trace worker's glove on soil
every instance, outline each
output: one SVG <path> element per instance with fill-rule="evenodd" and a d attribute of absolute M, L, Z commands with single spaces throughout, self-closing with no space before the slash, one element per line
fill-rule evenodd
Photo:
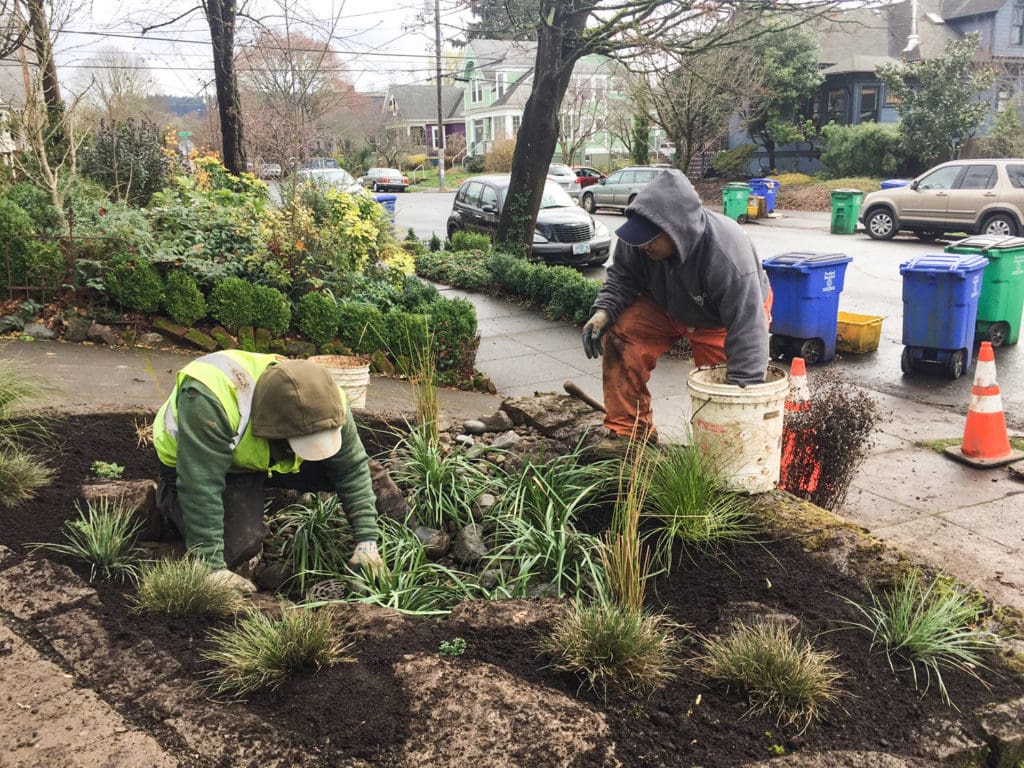
<path fill-rule="evenodd" d="M 610 322 L 610 314 L 602 309 L 595 312 L 584 326 L 582 339 L 584 350 L 588 358 L 595 359 L 603 354 L 601 339 Z"/>
<path fill-rule="evenodd" d="M 387 574 L 387 568 L 379 553 L 377 545 L 375 541 L 364 541 L 356 544 L 353 555 L 348 562 L 350 566 L 356 567 L 360 567 L 374 574 Z"/>
<path fill-rule="evenodd" d="M 209 580 L 219 585 L 228 587 L 238 592 L 243 595 L 249 595 L 257 592 L 257 587 L 249 580 L 227 569 L 218 569 L 210 573 Z"/>

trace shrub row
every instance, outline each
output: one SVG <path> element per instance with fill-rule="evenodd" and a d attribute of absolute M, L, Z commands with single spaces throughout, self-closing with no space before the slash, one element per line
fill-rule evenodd
<path fill-rule="evenodd" d="M 572 268 L 531 263 L 523 259 L 505 254 L 489 254 L 473 251 L 429 252 L 416 258 L 416 272 L 428 279 L 468 290 L 486 291 L 525 301 L 540 308 L 547 318 L 558 320 L 568 320 L 578 324 L 586 322 L 590 315 L 590 310 L 600 288 L 600 283 L 586 278 Z"/>

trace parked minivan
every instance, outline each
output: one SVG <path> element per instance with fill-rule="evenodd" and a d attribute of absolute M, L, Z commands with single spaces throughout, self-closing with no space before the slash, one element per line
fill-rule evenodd
<path fill-rule="evenodd" d="M 671 166 L 631 166 L 616 171 L 583 191 L 579 202 L 586 211 L 593 213 L 599 208 L 615 208 L 622 212 L 632 202 L 634 197 L 657 175 Z"/>

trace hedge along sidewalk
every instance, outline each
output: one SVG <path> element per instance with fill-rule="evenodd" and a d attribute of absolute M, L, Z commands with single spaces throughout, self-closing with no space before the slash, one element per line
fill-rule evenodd
<path fill-rule="evenodd" d="M 549 320 L 568 320 L 580 326 L 589 319 L 591 307 L 601 286 L 600 282 L 586 278 L 572 268 L 560 266 L 551 267 L 506 254 L 477 251 L 446 252 L 436 251 L 417 256 L 415 262 L 417 274 L 424 278 L 465 290 L 480 291 L 523 301 L 540 310 Z"/>

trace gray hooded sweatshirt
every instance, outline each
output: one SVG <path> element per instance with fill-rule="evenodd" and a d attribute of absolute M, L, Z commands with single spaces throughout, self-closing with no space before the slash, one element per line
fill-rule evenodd
<path fill-rule="evenodd" d="M 645 292 L 678 323 L 691 328 L 726 328 L 727 383 L 743 386 L 764 382 L 769 359 L 768 344 L 768 327 L 764 306 L 769 290 L 769 281 L 751 241 L 735 221 L 704 208 L 696 191 L 683 173 L 677 170 L 669 170 L 658 175 L 636 197 L 626 211 L 639 213 L 659 226 L 670 235 L 676 250 L 670 259 L 660 262 L 652 261 L 641 251 L 620 241 L 616 245 L 612 266 L 592 308 L 607 310 L 614 322 L 625 308 Z"/>

